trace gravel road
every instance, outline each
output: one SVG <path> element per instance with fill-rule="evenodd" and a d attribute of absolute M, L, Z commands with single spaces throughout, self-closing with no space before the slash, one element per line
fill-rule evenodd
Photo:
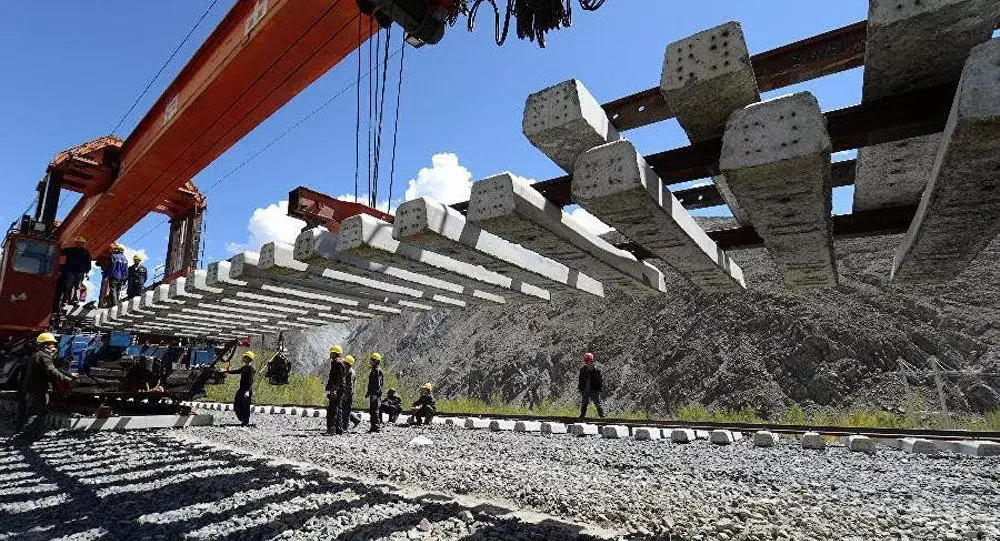
<path fill-rule="evenodd" d="M 832 446 L 825 451 L 808 451 L 789 441 L 774 448 L 754 448 L 747 443 L 722 448 L 702 441 L 682 446 L 665 441 L 645 442 L 474 431 L 445 426 L 410 428 L 392 427 L 379 434 L 352 433 L 341 437 L 320 435 L 322 419 L 257 415 L 251 428 L 221 426 L 198 428 L 184 433 L 188 437 L 320 465 L 366 477 L 432 490 L 486 497 L 576 521 L 632 534 L 633 538 L 700 540 L 845 539 L 849 540 L 892 539 L 929 540 L 1000 539 L 1000 458 L 930 457 L 886 449 L 869 456 Z M 433 440 L 432 446 L 413 448 L 407 443 L 419 434 Z M 224 413 L 217 417 L 219 423 L 234 422 Z"/>

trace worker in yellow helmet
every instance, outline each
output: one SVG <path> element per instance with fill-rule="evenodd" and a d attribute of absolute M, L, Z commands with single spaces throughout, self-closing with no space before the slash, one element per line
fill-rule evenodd
<path fill-rule="evenodd" d="M 384 381 L 382 371 L 379 366 L 382 360 L 382 356 L 377 352 L 372 352 L 369 357 L 370 370 L 368 378 L 367 387 L 365 396 L 368 400 L 370 424 L 369 432 L 377 432 L 380 430 L 381 418 L 380 411 L 382 390 Z"/>
<path fill-rule="evenodd" d="M 340 421 L 342 430 L 347 431 L 357 427 L 361 420 L 360 416 L 352 412 L 353 400 L 357 374 L 354 368 L 355 359 L 351 354 L 344 357 L 345 370 L 343 390 L 340 395 L 341 399 L 340 411 L 341 415 Z"/>
<path fill-rule="evenodd" d="M 16 429 L 20 432 L 18 440 L 30 440 L 38 437 L 43 429 L 47 411 L 49 387 L 59 383 L 69 383 L 77 379 L 79 375 L 66 373 L 55 367 L 58 342 L 53 333 L 43 332 L 36 337 L 37 349 L 28 362 L 20 389 L 18 407 L 15 423 Z"/>
<path fill-rule="evenodd" d="M 340 345 L 332 345 L 329 349 L 330 370 L 327 382 L 325 387 L 328 400 L 327 415 L 326 422 L 327 426 L 326 435 L 343 434 L 341 407 L 342 395 L 345 389 L 345 378 L 348 372 L 347 366 L 342 357 L 344 351 Z"/>
<path fill-rule="evenodd" d="M 412 424 L 430 424 L 432 419 L 436 412 L 436 402 L 433 393 L 433 386 L 430 382 L 423 384 L 420 388 L 420 397 L 412 404 L 411 416 Z"/>
<path fill-rule="evenodd" d="M 146 268 L 142 263 L 142 257 L 136 253 L 133 257 L 133 265 L 128 268 L 127 275 L 127 298 L 139 296 L 143 290 L 148 277 L 148 272 Z"/>
<path fill-rule="evenodd" d="M 243 366 L 237 369 L 224 371 L 227 374 L 236 375 L 240 375 L 240 383 L 234 397 L 234 411 L 237 418 L 240 422 L 242 426 L 248 426 L 252 407 L 252 391 L 255 374 L 253 363 L 256 359 L 256 354 L 252 351 L 248 350 L 242 355 Z"/>

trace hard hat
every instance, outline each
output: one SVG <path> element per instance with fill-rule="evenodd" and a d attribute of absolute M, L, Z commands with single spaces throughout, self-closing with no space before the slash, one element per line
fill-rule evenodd
<path fill-rule="evenodd" d="M 247 357 L 251 359 L 252 360 L 256 360 L 256 356 L 254 352 L 252 351 L 246 351 L 243 355 L 243 357 Z"/>
<path fill-rule="evenodd" d="M 586 352 L 584 355 L 584 360 L 586 361 L 590 361 L 594 360 L 594 356 L 593 353 L 589 352 Z"/>
<path fill-rule="evenodd" d="M 370 359 L 376 360 L 378 361 L 382 361 L 382 357 L 380 353 L 376 352 L 372 352 L 370 355 Z"/>
<path fill-rule="evenodd" d="M 422 390 L 432 391 L 433 387 L 431 383 L 428 382 L 428 383 L 423 384 L 421 387 Z"/>
<path fill-rule="evenodd" d="M 344 360 L 348 365 L 352 365 L 355 363 L 355 359 L 352 355 L 349 355 L 345 356 Z"/>
<path fill-rule="evenodd" d="M 40 333 L 36 339 L 36 343 L 42 344 L 49 343 L 56 343 L 58 342 L 53 334 L 48 332 Z"/>
<path fill-rule="evenodd" d="M 77 243 L 86 243 L 86 238 L 82 236 L 80 236 L 75 239 Z"/>
<path fill-rule="evenodd" d="M 142 260 L 142 258 L 140 255 L 136 254 L 132 257 L 133 261 L 138 262 Z"/>
<path fill-rule="evenodd" d="M 331 353 L 343 354 L 343 350 L 341 346 L 339 345 L 332 345 L 329 350 L 330 354 Z"/>

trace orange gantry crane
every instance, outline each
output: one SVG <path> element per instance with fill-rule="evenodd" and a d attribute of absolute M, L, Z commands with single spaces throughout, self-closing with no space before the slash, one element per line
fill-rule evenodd
<path fill-rule="evenodd" d="M 26 216 L 7 235 L 0 275 L 0 343 L 49 327 L 59 247 L 70 245 L 74 239 L 84 238 L 93 257 L 107 253 L 109 245 L 151 212 L 162 212 L 172 218 L 166 277 L 184 274 L 196 264 L 201 215 L 206 202 L 190 180 L 232 145 L 391 21 L 399 22 L 408 32 L 407 41 L 414 45 L 437 42 L 443 34 L 446 14 L 452 12 L 452 0 L 238 0 L 125 140 L 108 135 L 60 153 L 52 161 L 39 188 L 39 200 L 33 220 Z M 53 220 L 61 188 L 81 192 L 83 196 L 58 227 Z"/>

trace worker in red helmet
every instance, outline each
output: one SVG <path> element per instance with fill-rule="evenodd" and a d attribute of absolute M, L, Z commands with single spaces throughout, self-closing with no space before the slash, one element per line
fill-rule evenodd
<path fill-rule="evenodd" d="M 595 406 L 599 417 L 604 418 L 604 414 L 601 403 L 601 394 L 603 390 L 603 380 L 601 372 L 594 364 L 594 355 L 590 352 L 584 353 L 584 366 L 580 369 L 578 389 L 581 395 L 581 408 L 580 419 L 586 418 L 587 406 L 592 402 Z"/>

